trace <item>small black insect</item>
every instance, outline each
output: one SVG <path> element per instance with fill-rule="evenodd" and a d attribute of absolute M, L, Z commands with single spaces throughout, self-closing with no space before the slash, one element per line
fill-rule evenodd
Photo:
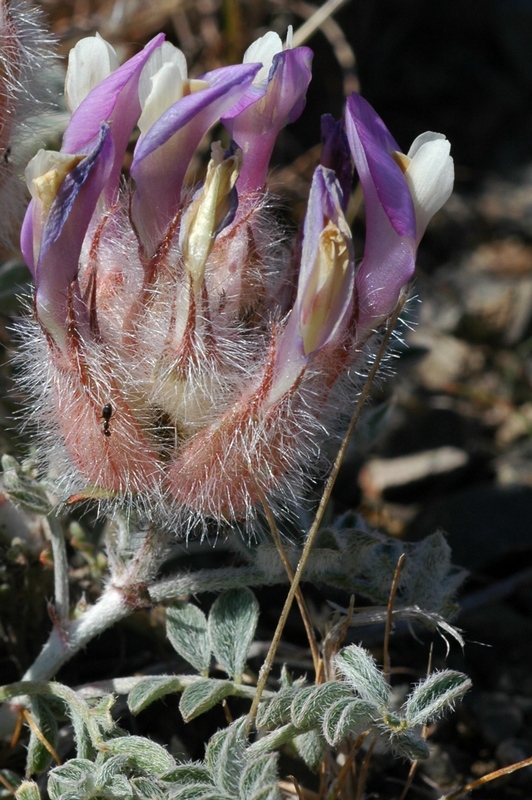
<path fill-rule="evenodd" d="M 10 160 L 11 151 L 11 147 L 9 146 L 5 148 L 3 156 L 3 160 L 5 164 L 8 164 Z"/>
<path fill-rule="evenodd" d="M 111 434 L 110 425 L 110 421 L 113 414 L 113 406 L 109 403 L 107 403 L 103 406 L 101 415 L 103 420 L 103 425 L 102 427 L 104 435 L 109 437 Z"/>

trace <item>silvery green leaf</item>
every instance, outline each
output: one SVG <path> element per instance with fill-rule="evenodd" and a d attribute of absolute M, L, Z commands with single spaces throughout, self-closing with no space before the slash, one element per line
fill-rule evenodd
<path fill-rule="evenodd" d="M 128 760 L 126 756 L 122 754 L 120 755 L 110 756 L 106 753 L 99 753 L 96 762 L 96 770 L 93 777 L 93 780 L 96 787 L 105 787 L 109 785 L 116 776 L 127 769 L 128 764 Z"/>
<path fill-rule="evenodd" d="M 210 611 L 208 623 L 208 628 L 213 652 L 219 664 L 234 680 L 239 681 L 244 670 L 248 652 L 254 636 L 258 620 L 259 610 L 256 598 L 249 589 L 243 588 L 230 590 L 217 598 Z"/>
<path fill-rule="evenodd" d="M 160 676 L 147 677 L 139 681 L 130 692 L 128 698 L 128 706 L 132 714 L 138 714 L 153 702 L 170 693 L 180 692 L 184 688 L 179 676 L 168 676 L 164 675 Z"/>
<path fill-rule="evenodd" d="M 100 741 L 101 733 L 96 722 L 92 716 L 91 709 L 81 696 L 67 687 L 57 682 L 51 682 L 44 685 L 46 689 L 47 699 L 51 707 L 59 706 L 59 702 L 69 717 L 73 727 L 76 746 L 77 757 L 76 761 L 91 760 L 95 753 L 95 744 Z"/>
<path fill-rule="evenodd" d="M 199 762 L 192 762 L 190 763 L 180 764 L 169 772 L 162 776 L 162 780 L 166 782 L 179 785 L 183 785 L 195 783 L 208 784 L 212 786 L 212 782 L 209 771 L 203 763 Z"/>
<path fill-rule="evenodd" d="M 328 743 L 334 747 L 350 736 L 357 736 L 371 726 L 378 711 L 374 705 L 363 700 L 352 700 L 348 702 L 340 700 L 330 707 L 324 716 L 323 725 L 323 733 Z"/>
<path fill-rule="evenodd" d="M 41 734 L 51 747 L 55 749 L 57 745 L 58 735 L 58 726 L 54 715 L 50 709 L 49 704 L 42 698 L 36 697 L 31 701 L 30 711 L 31 715 Z M 52 758 L 50 751 L 36 734 L 33 729 L 30 729 L 30 735 L 27 752 L 26 763 L 26 768 L 27 774 L 38 774 L 44 772 L 50 765 Z"/>
<path fill-rule="evenodd" d="M 281 796 L 277 787 L 277 783 L 279 779 L 277 764 L 278 758 L 277 754 L 270 753 L 259 757 L 254 757 L 251 762 L 244 766 L 240 780 L 240 792 L 239 797 L 249 800 L 256 800 L 259 796 L 263 796 L 264 791 L 271 792 L 276 789 L 276 794 L 271 794 L 272 800 L 274 797 L 281 800 Z"/>
<path fill-rule="evenodd" d="M 433 674 L 415 687 L 405 704 L 405 718 L 409 727 L 424 724 L 435 719 L 450 708 L 456 700 L 462 697 L 471 687 L 471 680 L 465 675 L 456 671 L 444 670 Z"/>
<path fill-rule="evenodd" d="M 263 754 L 268 753 L 289 742 L 300 732 L 293 724 L 289 723 L 267 734 L 251 744 L 247 751 L 248 757 L 256 757 Z"/>
<path fill-rule="evenodd" d="M 166 609 L 166 630 L 168 638 L 177 652 L 200 673 L 207 675 L 209 668 L 211 656 L 211 649 L 207 627 L 207 620 L 201 609 L 191 603 L 177 602 Z"/>
<path fill-rule="evenodd" d="M 53 509 L 44 487 L 24 471 L 22 466 L 12 456 L 2 455 L 3 479 L 3 491 L 12 503 L 28 513 L 47 515 Z"/>
<path fill-rule="evenodd" d="M 302 688 L 307 685 L 307 681 L 305 677 L 300 677 L 295 679 L 291 673 L 288 670 L 284 664 L 281 670 L 280 679 L 279 683 L 282 691 L 287 690 L 291 688 L 297 689 Z"/>
<path fill-rule="evenodd" d="M 427 743 L 423 738 L 413 731 L 406 729 L 390 736 L 390 745 L 396 755 L 413 761 L 426 759 L 431 754 Z"/>
<path fill-rule="evenodd" d="M 96 787 L 96 791 L 101 791 L 116 800 L 131 800 L 133 794 L 131 784 L 128 778 L 125 774 L 116 774 L 107 786 Z"/>
<path fill-rule="evenodd" d="M 188 787 L 171 789 L 168 792 L 166 796 L 166 800 L 233 800 L 210 786 L 203 787 L 199 785 L 192 785 Z"/>
<path fill-rule="evenodd" d="M 185 722 L 189 722 L 196 717 L 209 710 L 233 693 L 233 682 L 205 678 L 193 683 L 186 687 L 182 694 L 179 706 L 182 715 Z"/>
<path fill-rule="evenodd" d="M 256 719 L 256 727 L 261 728 L 276 727 L 288 723 L 291 718 L 290 710 L 293 699 L 298 691 L 296 688 L 291 687 L 286 689 L 282 689 L 270 700 L 266 700 L 260 703 Z"/>
<path fill-rule="evenodd" d="M 353 694 L 349 687 L 343 682 L 336 680 L 319 685 L 305 688 L 296 693 L 291 708 L 291 715 L 293 724 L 300 729 L 307 729 L 321 726 L 323 718 L 328 708 L 337 701 L 341 700 L 347 702 L 353 699 Z"/>
<path fill-rule="evenodd" d="M 141 777 L 132 778 L 130 782 L 131 787 L 135 800 L 167 800 L 167 794 L 163 785 L 158 781 L 154 781 L 153 779 L 140 776 Z"/>
<path fill-rule="evenodd" d="M 32 781 L 26 780 L 21 783 L 16 790 L 15 795 L 15 800 L 41 800 L 39 789 L 36 783 Z M 8 781 L 13 787 L 17 784 L 12 782 L 11 775 L 8 770 L 1 770 L 2 774 Z M 5 773 L 9 773 L 8 777 Z M 21 779 L 17 779 L 18 782 Z M 9 796 L 12 797 L 11 793 Z"/>
<path fill-rule="evenodd" d="M 133 768 L 151 775 L 158 775 L 171 771 L 176 765 L 175 760 L 163 747 L 144 737 L 130 735 L 107 740 L 101 749 L 112 755 L 118 755 L 126 757 L 129 765 Z"/>
<path fill-rule="evenodd" d="M 315 772 L 317 771 L 326 753 L 326 743 L 322 734 L 315 730 L 310 730 L 293 738 L 293 744 L 297 752 L 309 769 Z"/>
<path fill-rule="evenodd" d="M 80 799 L 91 796 L 93 789 L 93 779 L 96 769 L 94 763 L 88 760 L 79 758 L 67 761 L 64 765 L 54 768 L 50 773 L 48 781 L 47 790 L 50 800 L 61 800 L 69 792 L 77 792 Z"/>
<path fill-rule="evenodd" d="M 116 701 L 114 696 L 110 694 L 102 696 L 96 704 L 92 705 L 90 712 L 92 717 L 97 723 L 99 728 L 106 733 L 110 733 L 115 728 L 116 724 L 111 713 Z"/>
<path fill-rule="evenodd" d="M 389 687 L 371 655 L 362 647 L 355 645 L 350 645 L 339 652 L 335 659 L 337 667 L 346 680 L 362 699 L 367 701 L 382 709 L 387 707 L 389 699 Z"/>
<path fill-rule="evenodd" d="M 452 599 L 466 576 L 467 572 L 453 566 L 451 560 L 451 550 L 443 534 L 439 531 L 408 547 L 408 555 L 401 575 L 401 587 L 402 603 L 409 605 L 418 605 L 426 611 L 444 613 L 452 609 Z"/>
<path fill-rule="evenodd" d="M 212 736 L 206 748 L 205 761 L 217 790 L 223 794 L 225 793 L 231 798 L 238 798 L 238 792 L 239 782 L 244 763 L 244 754 L 247 743 L 246 731 L 247 727 L 247 717 L 243 717 Z"/>
<path fill-rule="evenodd" d="M 195 798 L 204 798 L 216 791 L 210 772 L 205 765 L 198 762 L 188 764 L 180 764 L 175 768 L 161 777 L 161 782 L 166 788 L 166 797 L 186 798 L 189 800 L 195 800 Z"/>

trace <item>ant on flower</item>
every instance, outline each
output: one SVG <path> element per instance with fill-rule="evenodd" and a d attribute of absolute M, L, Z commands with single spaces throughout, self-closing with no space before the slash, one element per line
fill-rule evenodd
<path fill-rule="evenodd" d="M 101 416 L 103 420 L 103 427 L 102 425 L 104 435 L 108 437 L 111 435 L 110 425 L 110 421 L 113 413 L 113 408 L 111 403 L 106 403 L 103 407 Z"/>

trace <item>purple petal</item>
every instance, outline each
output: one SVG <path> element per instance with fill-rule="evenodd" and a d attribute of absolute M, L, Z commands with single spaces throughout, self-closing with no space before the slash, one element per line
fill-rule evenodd
<path fill-rule="evenodd" d="M 98 135 L 101 123 L 106 122 L 110 125 L 115 145 L 115 160 L 106 192 L 107 199 L 111 203 L 117 189 L 124 155 L 132 132 L 141 113 L 141 109 L 138 94 L 138 85 L 141 72 L 152 53 L 161 46 L 165 38 L 164 34 L 159 34 L 146 45 L 143 50 L 127 61 L 91 91 L 74 113 L 64 135 L 61 152 L 72 153 L 83 153 L 94 141 Z"/>
<path fill-rule="evenodd" d="M 266 179 L 267 171 L 277 136 L 282 128 L 299 117 L 306 103 L 306 91 L 311 78 L 312 51 L 305 47 L 290 50 L 286 50 L 274 56 L 268 80 L 266 95 L 264 99 L 251 105 L 244 111 L 233 110 L 222 119 L 234 140 L 242 148 L 244 155 L 243 168 L 237 184 L 240 192 L 251 191 L 262 188 Z"/>
<path fill-rule="evenodd" d="M 244 95 L 260 67 L 255 64 L 245 64 L 215 70 L 201 77 L 209 83 L 209 87 L 184 97 L 168 109 L 137 144 L 130 172 L 137 185 L 132 207 L 134 221 L 143 238 L 148 238 L 153 247 L 174 216 L 180 204 L 183 179 L 193 154 L 202 137 L 211 126 Z"/>
<path fill-rule="evenodd" d="M 226 213 L 217 226 L 213 231 L 213 238 L 216 238 L 220 232 L 234 221 L 238 208 L 239 202 L 238 193 L 235 185 L 230 191 L 226 199 L 227 207 Z M 230 146 L 226 151 L 224 155 L 225 159 L 232 157 L 236 153 L 237 147 L 233 141 Z"/>
<path fill-rule="evenodd" d="M 80 251 L 97 202 L 108 181 L 114 160 L 114 142 L 108 125 L 102 124 L 98 142 L 86 158 L 70 171 L 61 183 L 44 225 L 39 256 L 35 272 L 37 313 L 41 323 L 54 335 L 66 329 L 67 302 L 70 285 L 77 276 Z M 28 236 L 32 225 L 29 221 L 32 210 L 39 211 L 35 200 L 28 210 L 25 222 L 25 240 Z"/>
<path fill-rule="evenodd" d="M 314 268 L 322 232 L 328 221 L 332 222 L 343 233 L 347 233 L 347 226 L 342 209 L 342 191 L 333 171 L 320 166 L 315 170 L 312 183 L 304 226 L 301 264 L 296 301 L 294 308 L 300 316 L 304 313 L 303 303 Z M 319 347 L 320 349 L 329 343 L 346 325 L 350 317 L 353 303 L 354 275 L 354 261 L 351 256 L 351 267 L 346 273 L 341 290 L 337 292 L 322 329 Z"/>
<path fill-rule="evenodd" d="M 403 288 L 414 273 L 416 257 L 416 242 L 414 238 L 398 236 L 376 195 L 365 192 L 366 214 L 366 238 L 364 252 L 364 257 L 357 270 L 356 279 L 357 319 L 360 336 L 363 331 L 370 330 L 383 322 L 393 311 L 396 306 Z"/>
<path fill-rule="evenodd" d="M 367 102 L 358 95 L 352 95 L 347 102 L 346 127 L 349 143 L 363 189 L 366 209 L 366 240 L 363 260 L 357 270 L 356 282 L 357 310 L 359 334 L 381 323 L 395 308 L 402 289 L 412 276 L 415 268 L 416 246 L 416 227 L 414 206 L 408 185 L 400 167 L 391 155 L 398 147 L 382 122 Z"/>
<path fill-rule="evenodd" d="M 347 99 L 346 116 L 346 129 L 349 143 L 357 171 L 365 193 L 367 183 L 373 185 L 380 202 L 397 234 L 401 236 L 416 236 L 414 207 L 408 186 L 401 169 L 392 156 L 393 152 L 401 152 L 399 147 L 379 117 L 368 102 L 358 94 L 353 94 Z"/>
<path fill-rule="evenodd" d="M 341 187 L 343 196 L 342 207 L 346 209 L 349 199 L 352 185 L 353 175 L 349 145 L 344 129 L 344 123 L 343 119 L 337 121 L 329 114 L 324 114 L 321 119 L 322 152 L 320 160 L 322 165 L 334 171 Z"/>
<path fill-rule="evenodd" d="M 348 227 L 343 215 L 341 189 L 333 171 L 320 166 L 315 171 L 311 188 L 307 213 L 305 218 L 300 271 L 296 299 L 277 351 L 274 378 L 269 400 L 273 402 L 290 389 L 312 356 L 328 345 L 339 343 L 352 315 L 354 286 L 354 261 Z M 329 223 L 333 224 L 348 246 L 349 263 L 345 274 L 337 273 L 339 280 L 328 300 L 313 294 L 317 284 L 315 273 L 322 234 Z M 309 314 L 314 317 L 312 324 L 321 323 L 321 327 L 311 333 L 313 344 L 311 349 L 305 347 L 303 329 L 309 320 Z M 333 268 L 340 264 L 334 263 Z"/>

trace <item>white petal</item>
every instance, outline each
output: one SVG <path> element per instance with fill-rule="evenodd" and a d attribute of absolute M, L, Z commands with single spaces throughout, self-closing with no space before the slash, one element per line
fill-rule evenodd
<path fill-rule="evenodd" d="M 33 215 L 33 253 L 35 264 L 38 260 L 41 244 L 43 229 L 45 222 L 58 191 L 65 177 L 85 156 L 73 155 L 52 151 L 40 150 L 29 163 L 25 172 L 27 184 L 34 202 Z"/>
<path fill-rule="evenodd" d="M 407 154 L 407 155 L 411 160 L 417 152 L 424 144 L 440 140 L 447 141 L 445 136 L 446 135 L 430 131 L 425 132 L 425 133 L 418 135 L 412 144 Z M 450 149 L 450 143 L 449 146 Z"/>
<path fill-rule="evenodd" d="M 71 167 L 73 160 L 80 160 L 80 157 L 65 153 L 50 150 L 40 149 L 27 165 L 25 172 L 26 183 L 35 200 L 36 195 L 34 182 L 51 171 L 55 170 L 60 173 L 66 173 Z"/>
<path fill-rule="evenodd" d="M 141 74 L 139 82 L 139 100 L 143 108 L 148 97 L 152 91 L 152 80 L 165 64 L 172 64 L 176 66 L 181 77 L 180 86 L 187 77 L 187 66 L 186 59 L 183 52 L 170 43 L 165 41 L 162 46 L 158 48 L 154 51 L 144 67 Z"/>
<path fill-rule="evenodd" d="M 273 58 L 276 54 L 283 51 L 283 44 L 281 39 L 277 33 L 270 31 L 251 44 L 244 54 L 243 59 L 243 63 L 262 63 L 263 65 L 253 80 L 253 85 L 259 85 L 267 81 Z"/>
<path fill-rule="evenodd" d="M 441 134 L 427 132 L 416 138 L 409 151 L 408 156 L 411 161 L 405 173 L 415 206 L 418 242 L 421 238 L 432 216 L 442 207 L 449 197 L 452 191 L 454 179 L 454 167 L 453 160 L 450 154 L 450 142 Z"/>
<path fill-rule="evenodd" d="M 183 78 L 179 67 L 174 63 L 165 63 L 151 79 L 151 90 L 144 102 L 142 113 L 138 121 L 138 127 L 144 136 L 147 132 L 166 110 L 183 96 Z"/>
<path fill-rule="evenodd" d="M 284 49 L 287 50 L 293 49 L 293 26 L 289 25 L 287 29 L 287 34 Z"/>
<path fill-rule="evenodd" d="M 79 41 L 70 53 L 65 82 L 65 101 L 71 115 L 91 91 L 114 71 L 120 65 L 115 49 L 97 33 L 94 37 L 88 37 Z"/>

